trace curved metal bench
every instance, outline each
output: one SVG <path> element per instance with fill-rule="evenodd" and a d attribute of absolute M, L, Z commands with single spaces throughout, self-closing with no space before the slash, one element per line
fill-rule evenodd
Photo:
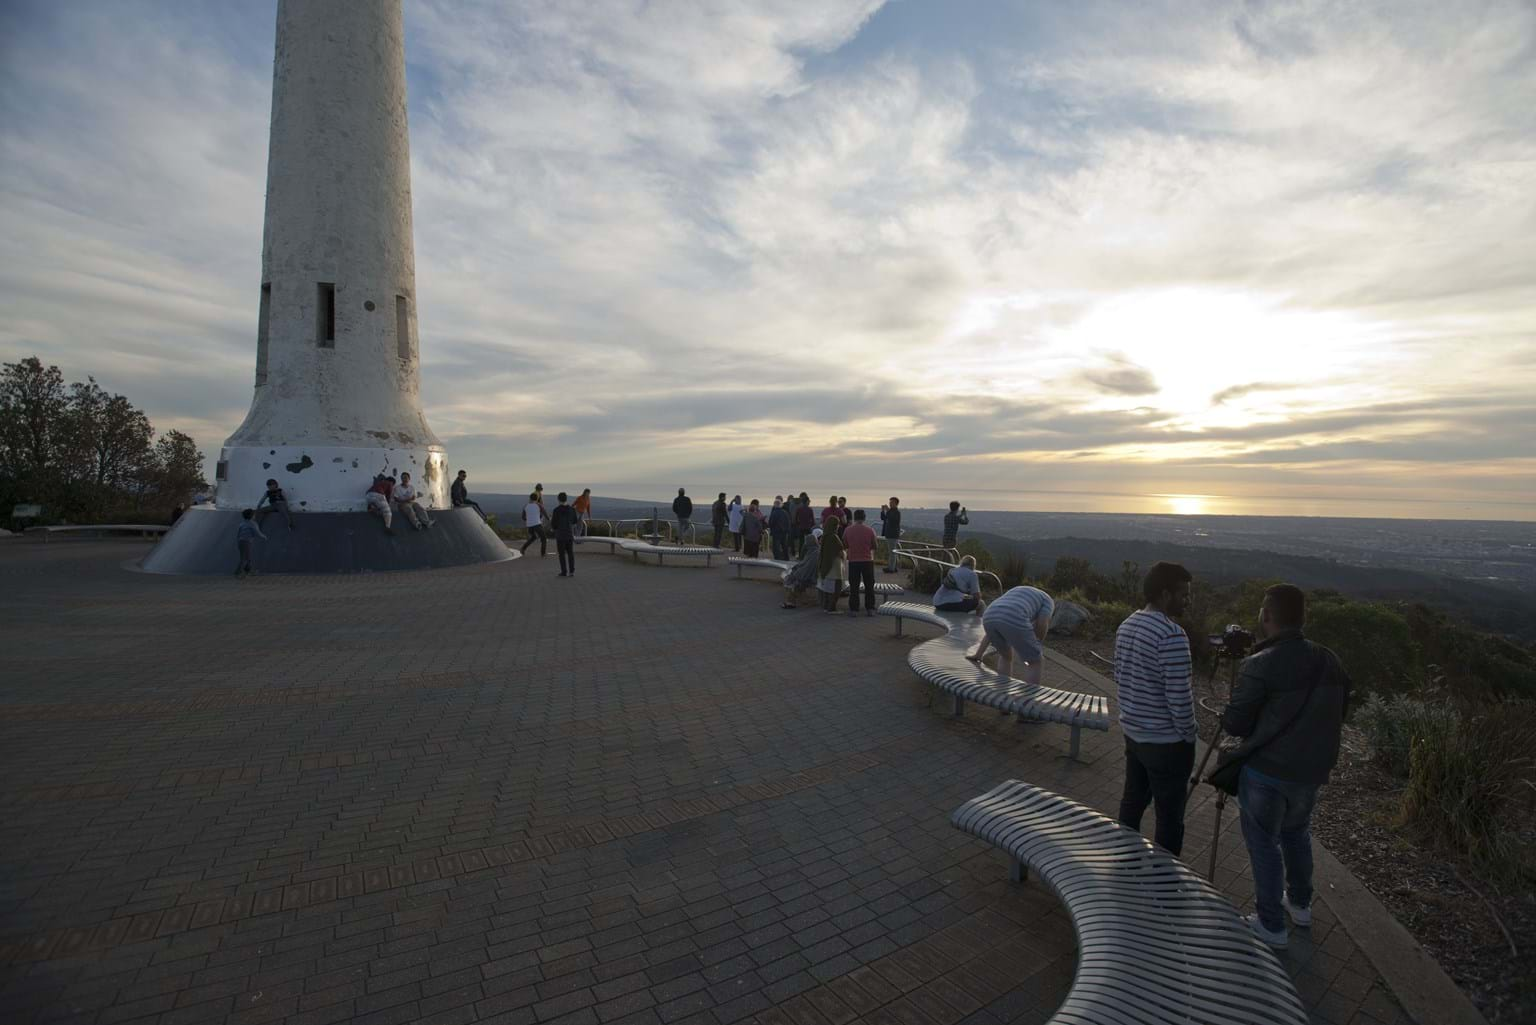
<path fill-rule="evenodd" d="M 612 552 L 627 552 L 633 554 L 637 563 L 641 554 L 657 555 L 658 564 L 664 565 L 666 556 L 678 556 L 703 557 L 707 566 L 711 564 L 711 558 L 724 554 L 723 550 L 706 546 L 686 546 L 656 545 L 637 539 L 600 536 L 581 536 L 573 539 L 575 544 L 607 544 Z"/>
<path fill-rule="evenodd" d="M 1010 678 L 1004 681 L 996 672 L 965 659 L 965 653 L 979 643 L 983 633 L 982 617 L 973 613 L 946 613 L 912 602 L 887 602 L 879 607 L 877 614 L 896 618 L 896 635 L 901 637 L 903 619 L 912 619 L 944 628 L 946 635 L 919 644 L 909 653 L 908 663 L 915 673 L 933 688 L 953 696 L 952 715 L 960 716 L 967 701 L 992 707 L 1026 721 L 1066 724 L 1071 727 L 1070 758 L 1079 755 L 1082 728 L 1107 731 L 1110 725 L 1108 701 L 1104 696 L 1057 689 Z"/>
<path fill-rule="evenodd" d="M 738 578 L 742 578 L 743 567 L 757 567 L 772 568 L 778 570 L 781 582 L 793 568 L 796 563 L 770 559 L 729 556 L 727 562 L 736 568 Z M 882 581 L 874 584 L 875 593 L 882 595 L 903 594 L 904 590 L 902 585 Z M 848 582 L 844 581 L 840 595 L 849 595 Z"/>
<path fill-rule="evenodd" d="M 40 535 L 45 543 L 49 542 L 55 534 L 87 534 L 98 536 L 103 533 L 120 533 L 135 534 L 142 537 L 155 536 L 162 536 L 170 530 L 170 526 L 149 524 L 89 524 L 85 525 L 49 525 L 28 527 L 24 533 L 31 535 Z"/>
<path fill-rule="evenodd" d="M 1271 951 L 1252 932 L 1225 897 L 1185 865 L 1132 830 L 1075 801 L 1019 781 L 1009 781 L 963 804 L 951 817 L 953 826 L 1003 849 L 1012 859 L 1010 878 L 1020 883 L 1031 868 L 1066 907 L 1076 933 L 1079 953 L 1075 978 L 1066 999 L 1049 1020 L 1050 1025 L 1139 1025 L 1146 1022 L 1185 1022 L 1203 1025 L 1306 1025 L 1308 1018 L 1289 976 Z"/>

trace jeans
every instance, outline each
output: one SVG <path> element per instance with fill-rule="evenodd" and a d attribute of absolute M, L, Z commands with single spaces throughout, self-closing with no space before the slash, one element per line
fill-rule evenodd
<path fill-rule="evenodd" d="M 1184 833 L 1184 815 L 1189 778 L 1194 766 L 1195 748 L 1194 742 L 1156 743 L 1139 743 L 1127 737 L 1125 741 L 1126 773 L 1118 821 L 1139 832 L 1143 815 L 1149 804 L 1155 804 L 1157 823 L 1154 839 L 1157 844 L 1176 856 L 1181 852 Z"/>
<path fill-rule="evenodd" d="M 899 568 L 898 564 L 896 539 L 892 538 L 887 538 L 888 556 L 888 560 L 886 568 L 887 572 L 896 572 Z"/>
<path fill-rule="evenodd" d="M 774 558 L 782 561 L 789 559 L 789 546 L 788 535 L 783 531 L 774 531 L 770 533 L 772 554 Z"/>
<path fill-rule="evenodd" d="M 681 517 L 677 519 L 677 544 L 682 545 L 687 544 L 688 532 L 690 521 L 690 517 Z"/>
<path fill-rule="evenodd" d="M 974 612 L 978 604 L 976 599 L 968 597 L 961 601 L 942 604 L 935 606 L 936 611 L 947 612 Z"/>
<path fill-rule="evenodd" d="M 1281 898 L 1283 890 L 1288 890 L 1291 903 L 1296 908 L 1309 908 L 1312 900 L 1313 857 L 1310 840 L 1310 820 L 1320 785 L 1277 780 L 1245 766 L 1240 777 L 1238 798 L 1241 808 L 1241 827 L 1253 868 L 1256 910 L 1262 925 L 1273 931 L 1283 931 L 1285 926 Z"/>
<path fill-rule="evenodd" d="M 465 507 L 474 509 L 476 513 L 480 516 L 482 520 L 486 520 L 486 515 L 477 503 L 473 501 L 466 500 L 456 507 Z"/>
<path fill-rule="evenodd" d="M 528 537 L 520 551 L 524 554 L 536 539 L 540 542 L 541 557 L 547 555 L 547 537 L 542 524 L 528 527 Z"/>
<path fill-rule="evenodd" d="M 256 518 L 258 526 L 263 525 L 267 515 L 275 511 L 280 511 L 284 516 L 286 524 L 290 529 L 294 526 L 289 506 L 286 501 L 275 501 L 257 511 Z"/>
<path fill-rule="evenodd" d="M 251 572 L 252 568 L 252 560 L 253 542 L 248 539 L 237 539 L 238 558 L 236 574 Z"/>
<path fill-rule="evenodd" d="M 874 561 L 850 561 L 848 564 L 850 576 L 849 584 L 850 596 L 850 610 L 857 612 L 860 607 L 860 588 L 861 582 L 865 593 L 865 606 L 872 611 L 876 608 L 874 588 Z"/>
<path fill-rule="evenodd" d="M 574 574 L 574 539 L 570 536 L 557 536 L 556 541 L 561 574 Z"/>

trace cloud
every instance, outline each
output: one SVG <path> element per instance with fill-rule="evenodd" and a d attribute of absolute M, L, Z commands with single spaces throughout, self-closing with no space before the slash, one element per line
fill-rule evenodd
<path fill-rule="evenodd" d="M 1397 479 L 1406 464 L 1444 492 L 1525 459 L 1536 380 L 1536 62 L 1536 15 L 1526 3 L 1283 3 L 1205 10 L 1171 2 L 965 8 L 855 0 L 723 0 L 703 18 L 688 4 L 423 0 L 406 5 L 423 392 L 435 429 L 482 482 L 544 479 L 553 463 L 592 481 L 671 480 L 693 472 L 785 482 L 801 472 L 989 487 L 1002 475 L 1117 490 L 1121 481 L 1269 483 L 1280 472 L 1298 488 Z M 0 18 L 0 358 L 37 354 L 142 402 L 160 426 L 190 425 L 208 450 L 239 422 L 250 395 L 275 4 L 190 0 L 172 12 L 144 0 L 17 1 Z"/>

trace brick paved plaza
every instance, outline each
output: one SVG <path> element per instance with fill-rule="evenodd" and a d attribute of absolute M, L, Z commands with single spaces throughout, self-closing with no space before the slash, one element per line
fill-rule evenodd
<path fill-rule="evenodd" d="M 1043 1022 L 1070 986 L 1076 958 L 1069 918 L 1047 892 L 1008 885 L 1005 857 L 948 825 L 956 806 L 1007 778 L 1023 778 L 1113 813 L 1120 787 L 1120 734 L 1086 734 L 1082 762 L 1066 761 L 1066 728 L 1018 725 L 980 708 L 955 721 L 930 708 L 903 655 L 928 629 L 895 639 L 890 622 L 778 610 L 778 587 L 715 569 L 659 568 L 582 550 L 578 577 L 558 580 L 553 557 L 464 570 L 348 577 L 223 579 L 153 577 L 122 568 L 146 549 L 137 542 L 0 543 L 4 635 L 0 799 L 0 1017 L 9 1022 L 444 1022 L 826 1025 Z M 1311 938 L 1296 930 L 1286 959 L 1317 1022 L 1409 1022 L 1329 907 L 1325 880 Z M 1246 856 L 1235 828 L 1227 829 L 1218 882 L 1239 905 L 1247 901 Z M 1186 861 L 1203 868 L 1212 828 L 1205 798 L 1192 812 Z M 1102 677 L 1053 658 L 1046 681 L 1074 689 L 1107 688 Z"/>

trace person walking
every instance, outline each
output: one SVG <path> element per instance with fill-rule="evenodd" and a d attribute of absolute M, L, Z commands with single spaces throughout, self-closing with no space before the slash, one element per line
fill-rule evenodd
<path fill-rule="evenodd" d="M 579 516 L 574 507 L 568 504 L 566 492 L 562 492 L 557 495 L 558 504 L 551 517 L 550 525 L 556 540 L 558 557 L 560 565 L 559 577 L 574 576 L 575 571 L 574 556 L 574 540 L 580 521 Z"/>
<path fill-rule="evenodd" d="M 242 520 L 237 524 L 236 538 L 238 557 L 237 568 L 234 575 L 238 578 L 253 572 L 252 564 L 253 544 L 255 539 L 267 540 L 255 519 L 255 510 L 248 508 L 242 511 Z"/>
<path fill-rule="evenodd" d="M 392 523 L 392 509 L 391 496 L 395 481 L 393 477 L 379 473 L 364 496 L 368 513 L 381 517 L 386 534 L 393 534 Z"/>
<path fill-rule="evenodd" d="M 998 650 L 997 672 L 1006 679 L 1012 678 L 1015 656 L 1027 662 L 1020 677 L 1028 684 L 1039 685 L 1042 681 L 1043 643 L 1047 635 L 1055 601 L 1046 591 L 1025 585 L 1012 588 L 987 606 L 982 616 L 983 636 L 976 650 L 964 656 L 971 661 L 980 663 L 990 646 Z"/>
<path fill-rule="evenodd" d="M 765 530 L 765 520 L 761 512 L 759 500 L 754 498 L 742 518 L 741 533 L 745 557 L 757 559 L 760 555 L 760 543 Z"/>
<path fill-rule="evenodd" d="M 293 530 L 295 525 L 285 493 L 275 479 L 267 479 L 266 488 L 256 507 L 256 517 L 258 526 L 263 524 L 267 515 L 274 511 L 279 511 L 283 514 L 288 530 Z"/>
<path fill-rule="evenodd" d="M 576 532 L 577 536 L 584 536 L 588 533 L 591 516 L 591 489 L 586 487 L 571 505 L 577 516 L 577 523 Z"/>
<path fill-rule="evenodd" d="M 819 580 L 818 585 L 823 610 L 835 615 L 846 573 L 843 560 L 845 548 L 836 530 L 837 517 L 833 515 L 823 527 L 821 536 L 818 569 Z"/>
<path fill-rule="evenodd" d="M 466 485 L 467 471 L 461 469 L 451 487 L 450 491 L 451 503 L 454 508 L 471 507 L 485 521 L 486 515 L 479 505 L 469 498 Z"/>
<path fill-rule="evenodd" d="M 943 521 L 943 536 L 942 547 L 949 549 L 956 549 L 958 531 L 959 527 L 969 523 L 966 509 L 957 501 L 950 501 L 949 506 L 949 512 L 945 514 Z"/>
<path fill-rule="evenodd" d="M 793 519 L 797 539 L 796 544 L 797 557 L 804 555 L 805 548 L 811 535 L 817 529 L 814 509 L 806 491 L 799 495 Z"/>
<path fill-rule="evenodd" d="M 1241 827 L 1253 870 L 1256 911 L 1245 918 L 1253 932 L 1271 947 L 1288 947 L 1287 915 L 1297 927 L 1310 927 L 1313 869 L 1310 822 L 1320 787 L 1327 783 L 1338 756 L 1342 723 L 1351 695 L 1351 681 L 1335 652 L 1305 638 L 1306 595 L 1292 584 L 1278 584 L 1266 589 L 1259 615 L 1259 642 L 1240 666 L 1236 686 L 1220 721 L 1224 731 L 1244 742 L 1223 760 L 1242 760 L 1238 793 Z"/>
<path fill-rule="evenodd" d="M 720 492 L 716 500 L 711 507 L 711 523 L 713 535 L 712 546 L 720 549 L 729 515 L 725 492 Z"/>
<path fill-rule="evenodd" d="M 402 471 L 399 482 L 393 490 L 392 499 L 408 523 L 417 531 L 430 529 L 435 523 L 418 501 L 418 493 L 410 481 L 410 474 Z"/>
<path fill-rule="evenodd" d="M 898 542 L 901 535 L 901 514 L 898 497 L 892 496 L 886 506 L 882 507 L 881 515 L 882 527 L 882 535 L 886 540 L 888 551 L 888 560 L 883 572 L 888 574 L 897 572 L 899 567 L 897 558 Z"/>
<path fill-rule="evenodd" d="M 965 555 L 958 565 L 946 571 L 941 580 L 940 586 L 933 596 L 935 610 L 945 612 L 982 612 L 983 608 L 979 578 L 975 568 L 975 556 Z"/>
<path fill-rule="evenodd" d="M 845 529 L 843 540 L 847 555 L 849 574 L 849 616 L 857 616 L 860 608 L 860 591 L 862 586 L 864 594 L 864 607 L 866 616 L 876 616 L 876 599 L 874 591 L 874 559 L 877 536 L 872 528 L 866 524 L 866 514 L 863 508 L 852 511 L 852 524 Z"/>
<path fill-rule="evenodd" d="M 771 548 L 774 559 L 784 561 L 789 559 L 789 540 L 791 525 L 789 513 L 784 507 L 782 496 L 776 496 L 767 521 L 771 542 Z"/>
<path fill-rule="evenodd" d="M 1182 851 L 1187 787 L 1195 759 L 1196 724 L 1191 683 L 1191 658 L 1187 634 L 1175 620 L 1184 613 L 1190 597 L 1191 575 L 1181 564 L 1160 561 L 1152 566 L 1143 580 L 1144 607 L 1133 613 L 1116 629 L 1114 672 L 1125 752 L 1125 777 L 1118 818 L 1121 823 L 1138 832 L 1147 806 L 1155 805 L 1157 823 L 1154 840 L 1175 856 Z"/>
<path fill-rule="evenodd" d="M 677 523 L 677 544 L 681 546 L 688 543 L 687 538 L 693 507 L 691 499 L 687 496 L 684 488 L 680 487 L 672 505 L 672 509 Z"/>
<path fill-rule="evenodd" d="M 733 549 L 739 553 L 742 549 L 742 527 L 744 511 L 741 497 L 738 493 L 728 507 L 727 516 L 728 527 L 733 539 Z"/>
<path fill-rule="evenodd" d="M 520 551 L 524 554 L 535 540 L 539 541 L 541 558 L 547 556 L 547 536 L 543 526 L 544 518 L 543 507 L 537 492 L 529 494 L 529 500 L 524 509 L 523 516 L 528 536 Z"/>

